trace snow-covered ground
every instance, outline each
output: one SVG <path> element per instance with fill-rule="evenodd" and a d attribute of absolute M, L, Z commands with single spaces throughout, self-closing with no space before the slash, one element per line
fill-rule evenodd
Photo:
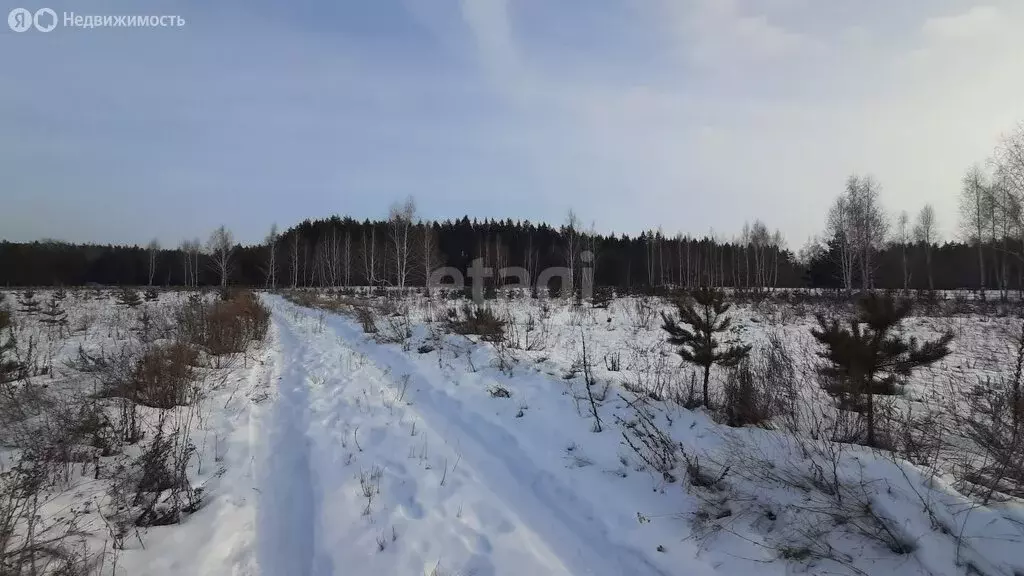
<path fill-rule="evenodd" d="M 224 487 L 249 476 L 255 454 L 250 454 L 262 403 L 269 395 L 268 349 L 261 345 L 242 353 L 199 358 L 193 381 L 195 402 L 164 410 L 138 405 L 132 413 L 137 420 L 138 438 L 129 440 L 112 436 L 112 430 L 124 431 L 124 402 L 115 395 L 102 394 L 99 375 L 82 370 L 82 357 L 135 358 L 141 349 L 170 342 L 176 327 L 175 314 L 189 298 L 189 292 L 160 292 L 155 302 L 142 299 L 131 308 L 118 301 L 119 290 L 81 289 L 58 293 L 52 290 L 35 291 L 34 299 L 45 307 L 57 293 L 66 323 L 46 325 L 43 313 L 29 314 L 22 310 L 23 292 L 8 291 L 1 305 L 13 311 L 19 360 L 29 364 L 29 379 L 0 385 L 3 414 L 0 424 L 0 487 L 7 489 L 18 476 L 14 466 L 30 447 L 52 448 L 66 436 L 81 442 L 71 446 L 68 459 L 42 483 L 40 521 L 34 528 L 41 540 L 55 539 L 53 548 L 72 559 L 67 574 L 142 574 L 219 573 L 227 565 L 245 566 L 244 556 L 253 554 L 243 527 L 254 526 L 253 509 Z M 140 459 L 157 436 L 159 427 L 186 462 L 185 476 L 200 498 L 201 508 L 182 525 L 135 527 L 131 485 L 138 477 Z M 20 532 L 25 528 L 6 505 L 23 501 L 0 489 L 0 521 Z M 84 434 L 75 427 L 91 421 L 79 412 L 97 410 L 90 432 Z M 16 548 L 4 533 L 2 553 Z M 60 562 L 49 560 L 48 570 L 56 570 Z M 52 466 L 59 457 L 38 459 Z"/>
<path fill-rule="evenodd" d="M 629 390 L 670 390 L 686 382 L 689 373 L 663 341 L 658 313 L 669 308 L 655 299 L 615 299 L 607 310 L 542 299 L 522 298 L 491 303 L 500 315 L 513 319 L 501 344 L 443 332 L 442 320 L 462 302 L 417 297 L 391 304 L 377 317 L 378 334 L 369 336 L 352 316 L 294 304 L 279 296 L 263 295 L 273 314 L 266 342 L 216 377 L 223 379 L 202 402 L 205 416 L 192 432 L 203 465 L 192 464 L 192 479 L 204 485 L 205 504 L 180 525 L 149 528 L 126 542 L 117 559 L 117 574 L 409 575 L 630 574 L 976 574 L 1016 576 L 1024 573 L 1024 510 L 1018 501 L 982 505 L 957 493 L 954 478 L 942 470 L 933 473 L 885 453 L 778 430 L 725 427 L 709 412 L 654 400 L 639 405 Z M 952 355 L 908 384 L 907 394 L 894 400 L 897 409 L 946 403 L 962 387 L 1012 371 L 1010 345 L 1020 324 L 1010 318 L 962 317 L 912 317 L 906 329 L 923 337 L 951 329 L 957 334 Z M 826 402 L 813 378 L 812 315 L 787 308 L 743 306 L 736 310 L 739 339 L 762 346 L 775 332 L 795 354 L 795 387 L 810 402 Z M 627 444 L 639 407 L 683 453 L 669 477 L 652 469 Z M 61 496 L 71 503 L 103 492 L 79 478 Z M 589 370 L 601 394 L 592 409 L 583 379 Z M 68 351 L 91 339 L 95 330 L 68 340 Z M 103 531 L 94 525 L 94 546 L 102 548 Z"/>

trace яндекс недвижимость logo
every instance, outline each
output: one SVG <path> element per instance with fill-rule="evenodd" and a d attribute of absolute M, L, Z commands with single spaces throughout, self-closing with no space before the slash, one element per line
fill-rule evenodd
<path fill-rule="evenodd" d="M 58 25 L 57 14 L 53 9 L 47 8 L 42 8 L 33 13 L 27 9 L 23 8 L 16 8 L 11 10 L 8 16 L 8 23 L 10 28 L 16 32 L 25 32 L 34 26 L 39 32 L 50 32 Z"/>
<path fill-rule="evenodd" d="M 61 24 L 66 28 L 92 29 L 97 28 L 181 28 L 186 24 L 185 19 L 179 15 L 99 15 L 93 14 L 85 15 L 72 12 L 64 12 L 60 20 L 56 11 L 50 8 L 41 8 L 33 12 L 25 8 L 14 8 L 8 14 L 8 25 L 14 32 L 21 33 L 29 31 L 32 27 L 41 32 L 50 32 Z"/>

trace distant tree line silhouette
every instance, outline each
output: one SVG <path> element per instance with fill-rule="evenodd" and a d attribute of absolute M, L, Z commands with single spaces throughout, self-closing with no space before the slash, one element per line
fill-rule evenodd
<path fill-rule="evenodd" d="M 465 274 L 474 259 L 491 268 L 523 267 L 535 281 L 540 271 L 551 266 L 572 266 L 575 278 L 592 271 L 595 285 L 630 290 L 647 290 L 670 286 L 717 286 L 759 290 L 775 288 L 832 288 L 863 287 L 863 271 L 854 267 L 847 278 L 842 239 L 836 236 L 802 250 L 799 255 L 784 247 L 777 235 L 764 234 L 764 226 L 756 222 L 750 232 L 730 242 L 710 237 L 668 236 L 653 230 L 636 236 L 601 234 L 579 229 L 577 223 L 556 227 L 541 223 L 461 219 L 438 222 L 416 222 L 409 226 L 408 264 L 403 270 L 397 267 L 391 220 L 373 221 L 336 217 L 319 220 L 307 220 L 257 245 L 234 246 L 226 277 L 230 284 L 260 287 L 361 286 L 398 286 L 400 270 L 408 286 L 424 286 L 426 269 L 449 265 Z M 188 242 L 180 248 L 74 244 L 52 241 L 24 243 L 0 242 L 0 286 L 112 285 L 217 286 L 222 282 L 218 253 Z M 1024 265 L 1014 254 L 1024 253 L 1020 240 L 1007 238 L 982 244 L 953 242 L 927 244 L 923 242 L 889 243 L 873 252 L 869 287 L 901 289 L 988 289 L 1020 290 L 1024 284 Z M 987 263 L 979 276 L 979 252 Z M 497 287 L 515 280 L 494 278 Z"/>

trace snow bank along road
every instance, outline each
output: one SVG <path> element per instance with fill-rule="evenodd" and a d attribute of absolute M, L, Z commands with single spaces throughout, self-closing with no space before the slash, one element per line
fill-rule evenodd
<path fill-rule="evenodd" d="M 516 404 L 517 399 L 492 399 L 486 390 L 498 373 L 440 362 L 436 353 L 421 355 L 371 341 L 346 318 L 298 307 L 276 297 L 267 297 L 273 311 L 271 387 L 277 388 L 263 416 L 254 465 L 256 492 L 256 554 L 260 573 L 269 576 L 352 574 L 452 574 L 484 576 L 503 574 L 642 575 L 671 573 L 697 575 L 713 572 L 677 537 L 669 541 L 669 554 L 654 551 L 655 544 L 637 534 L 637 503 L 614 493 L 617 477 L 595 468 L 586 473 L 566 463 L 565 445 L 551 435 L 567 427 L 585 441 L 588 423 L 572 412 Z M 559 382 L 550 380 L 551 396 L 559 400 Z M 611 431 L 605 435 L 605 442 L 617 443 Z"/>

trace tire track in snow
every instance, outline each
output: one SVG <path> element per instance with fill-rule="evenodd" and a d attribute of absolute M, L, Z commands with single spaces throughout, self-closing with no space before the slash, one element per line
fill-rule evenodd
<path fill-rule="evenodd" d="M 640 552 L 613 542 L 599 523 L 593 522 L 593 505 L 580 499 L 551 473 L 538 467 L 512 434 L 463 408 L 462 403 L 435 386 L 431 379 L 444 376 L 423 373 L 410 357 L 394 347 L 379 345 L 366 339 L 361 329 L 344 317 L 329 314 L 326 327 L 338 337 L 339 345 L 364 354 L 383 371 L 410 376 L 410 388 L 422 390 L 410 409 L 435 430 L 455 431 L 457 438 L 449 438 L 449 444 L 460 447 L 464 463 L 478 472 L 487 485 L 502 501 L 503 506 L 518 518 L 525 528 L 539 536 L 570 573 L 595 576 L 644 575 L 666 574 Z"/>
<path fill-rule="evenodd" d="M 444 445 L 442 452 L 453 446 L 413 410 L 388 398 L 394 382 L 388 373 L 305 310 L 286 303 L 278 298 L 269 298 L 275 330 L 281 333 L 279 349 L 282 360 L 278 421 L 271 427 L 279 431 L 275 451 L 294 450 L 296 455 L 283 460 L 292 479 L 279 481 L 276 489 L 303 490 L 312 495 L 285 512 L 281 501 L 270 501 L 285 521 L 279 531 L 293 530 L 303 535 L 282 550 L 299 568 L 293 573 L 332 574 L 426 574 L 441 563 L 441 573 L 493 576 L 500 574 L 570 574 L 548 542 L 517 519 L 517 515 L 465 461 L 456 475 L 453 468 L 448 486 L 461 488 L 469 506 L 463 518 L 461 502 L 456 512 L 450 493 L 428 454 L 428 446 Z M 381 469 L 383 489 L 370 505 L 366 502 L 360 477 L 374 468 Z M 273 559 L 266 549 L 264 555 L 279 574 L 290 562 Z M 403 428 L 403 416 L 406 422 L 421 421 L 419 432 Z M 263 546 L 274 546 L 268 538 Z M 330 556 L 333 564 L 320 558 Z"/>
<path fill-rule="evenodd" d="M 263 576 L 326 576 L 334 573 L 328 558 L 317 553 L 317 519 L 320 497 L 311 460 L 311 440 L 308 434 L 309 410 L 308 377 L 303 365 L 302 346 L 289 326 L 275 320 L 274 325 L 279 349 L 275 359 L 278 393 L 275 405 L 267 419 L 261 468 L 257 482 L 259 493 L 257 515 L 259 562 Z"/>

